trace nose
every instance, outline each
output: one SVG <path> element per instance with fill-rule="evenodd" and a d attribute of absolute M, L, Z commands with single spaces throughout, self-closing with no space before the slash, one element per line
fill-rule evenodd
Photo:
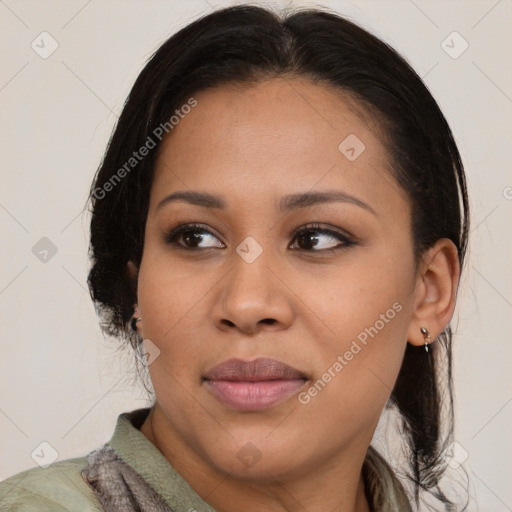
<path fill-rule="evenodd" d="M 268 331 L 277 331 L 287 329 L 293 322 L 295 314 L 292 299 L 293 294 L 284 283 L 284 276 L 280 276 L 276 265 L 271 263 L 265 255 L 265 251 L 254 261 L 249 263 L 235 253 L 233 257 L 233 267 L 221 282 L 221 286 L 213 310 L 213 319 L 217 328 L 224 331 L 236 331 L 246 334 L 253 335 L 263 330 Z"/>

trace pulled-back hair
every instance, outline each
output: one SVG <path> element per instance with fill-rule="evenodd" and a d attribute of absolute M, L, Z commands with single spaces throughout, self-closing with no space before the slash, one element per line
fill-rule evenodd
<path fill-rule="evenodd" d="M 397 182 L 407 193 L 412 207 L 413 244 L 417 265 L 425 250 L 441 238 L 448 238 L 456 244 L 461 270 L 467 247 L 469 219 L 468 202 L 463 165 L 451 131 L 434 98 L 409 64 L 388 45 L 352 22 L 326 10 L 310 9 L 278 14 L 260 7 L 245 5 L 218 10 L 193 22 L 172 36 L 156 51 L 138 77 L 123 108 L 91 190 L 92 213 L 90 251 L 92 265 L 89 275 L 89 287 L 107 333 L 137 343 L 129 326 L 137 298 L 136 284 L 127 271 L 128 260 L 140 266 L 151 183 L 161 141 L 162 126 L 170 133 L 169 118 L 200 91 L 228 84 L 250 84 L 277 77 L 298 77 L 335 88 L 349 97 L 376 123 L 391 160 L 390 170 Z M 427 353 L 420 347 L 407 344 L 402 366 L 388 404 L 397 410 L 401 418 L 403 437 L 409 449 L 410 467 L 406 474 L 413 484 L 415 503 L 419 506 L 421 489 L 443 502 L 445 510 L 455 510 L 454 505 L 440 490 L 439 482 L 446 467 L 445 451 L 453 439 L 452 334 L 449 325 L 437 338 Z M 142 160 L 133 163 L 133 154 L 151 140 L 153 147 Z"/>

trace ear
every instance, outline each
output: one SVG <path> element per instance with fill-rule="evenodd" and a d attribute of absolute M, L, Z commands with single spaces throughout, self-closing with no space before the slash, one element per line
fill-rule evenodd
<path fill-rule="evenodd" d="M 456 297 L 460 274 L 460 265 L 456 246 L 451 240 L 444 238 L 437 241 L 434 246 L 427 250 L 422 259 L 414 293 L 415 297 L 415 304 L 407 339 L 413 345 L 420 346 L 424 344 L 425 340 L 420 330 L 423 326 L 431 333 L 431 339 L 435 340 L 448 325 L 452 318 L 455 309 Z"/>
<path fill-rule="evenodd" d="M 132 260 L 129 260 L 126 265 L 126 270 L 129 277 L 132 281 L 136 281 L 136 280 L 138 276 L 138 268 Z"/>
<path fill-rule="evenodd" d="M 132 260 L 129 260 L 126 265 L 126 266 L 125 270 L 132 287 L 133 292 L 135 293 L 137 289 L 137 285 L 138 275 L 139 269 L 138 268 Z M 137 303 L 133 306 L 137 309 Z"/>
<path fill-rule="evenodd" d="M 134 291 L 138 290 L 137 289 L 138 268 L 133 261 L 129 260 L 126 265 L 126 272 Z M 134 307 L 134 311 L 133 316 L 131 322 L 131 328 L 136 331 L 140 334 L 141 330 L 141 324 L 140 326 L 141 318 L 141 313 L 136 302 L 133 307 Z M 140 319 L 137 321 L 135 320 Z"/>

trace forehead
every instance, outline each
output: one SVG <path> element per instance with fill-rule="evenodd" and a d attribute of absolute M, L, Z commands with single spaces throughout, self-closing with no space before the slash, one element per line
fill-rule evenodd
<path fill-rule="evenodd" d="M 381 138 L 377 120 L 347 95 L 333 88 L 298 79 L 276 78 L 253 85 L 230 85 L 204 91 L 193 95 L 198 105 L 183 116 L 162 144 L 155 171 L 151 204 L 174 190 L 192 188 L 206 189 L 234 197 L 250 190 L 253 197 L 285 194 L 313 189 L 342 188 L 348 193 L 365 196 L 368 201 L 375 201 L 387 194 L 389 199 L 394 193 L 398 200 L 403 193 L 389 173 L 391 166 L 387 150 Z"/>

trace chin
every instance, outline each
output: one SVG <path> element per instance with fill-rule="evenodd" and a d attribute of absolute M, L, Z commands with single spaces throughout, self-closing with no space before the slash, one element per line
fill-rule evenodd
<path fill-rule="evenodd" d="M 221 472 L 230 474 L 230 478 L 245 480 L 251 480 L 272 481 L 276 478 L 283 478 L 301 473 L 301 469 L 305 463 L 304 456 L 304 445 L 291 446 L 285 444 L 285 439 L 275 440 L 273 442 L 265 441 L 265 435 L 268 435 L 268 431 L 259 437 L 253 437 L 233 438 L 228 446 L 217 445 L 214 453 L 208 450 L 211 463 Z"/>

